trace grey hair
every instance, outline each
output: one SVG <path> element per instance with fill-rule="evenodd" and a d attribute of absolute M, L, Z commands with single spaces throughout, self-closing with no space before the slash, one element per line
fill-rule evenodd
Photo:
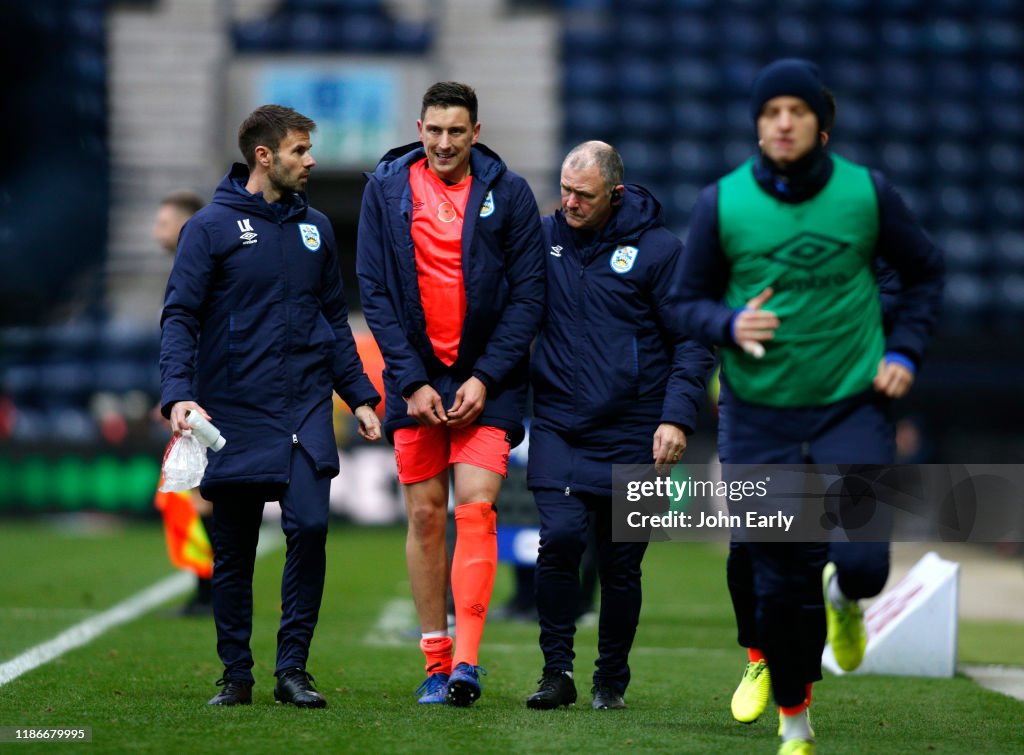
<path fill-rule="evenodd" d="M 624 172 L 623 162 L 618 152 L 610 145 L 604 142 L 594 140 L 581 143 L 572 149 L 564 159 L 562 167 L 574 170 L 582 170 L 596 165 L 609 191 L 623 182 Z"/>

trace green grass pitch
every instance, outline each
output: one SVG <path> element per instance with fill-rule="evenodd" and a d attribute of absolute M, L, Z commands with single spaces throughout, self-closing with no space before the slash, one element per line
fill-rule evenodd
<path fill-rule="evenodd" d="M 492 621 L 485 632 L 480 661 L 488 670 L 482 699 L 470 709 L 417 705 L 413 692 L 423 677 L 418 642 L 380 624 L 389 607 L 408 605 L 402 530 L 335 527 L 329 537 L 327 587 L 309 666 L 331 707 L 320 711 L 281 706 L 272 702 L 274 649 L 283 551 L 275 550 L 257 563 L 254 642 L 257 683 L 252 707 L 228 709 L 206 707 L 219 674 L 212 620 L 169 618 L 163 609 L 153 611 L 0 687 L 0 727 L 92 727 L 93 742 L 72 746 L 95 752 L 192 752 L 514 753 L 774 753 L 776 718 L 769 714 L 750 727 L 732 721 L 728 702 L 746 656 L 737 646 L 725 581 L 723 548 L 704 544 L 655 544 L 644 562 L 644 609 L 631 663 L 633 678 L 625 711 L 592 712 L 588 696 L 597 629 L 582 628 L 577 637 L 577 678 L 581 703 L 569 710 L 529 711 L 523 701 L 535 688 L 542 662 L 535 625 Z M 171 574 L 158 524 L 134 524 L 82 536 L 47 525 L 6 521 L 0 527 L 0 664 Z M 821 753 L 1024 753 L 1024 703 L 983 689 L 961 675 L 950 680 L 828 676 L 816 687 L 812 714 Z M 960 662 L 1024 664 L 1024 633 L 1018 625 L 961 622 Z M 5 752 L 50 752 L 70 745 L 21 743 L 0 745 Z M 497 573 L 495 606 L 511 591 L 511 571 L 503 565 Z"/>

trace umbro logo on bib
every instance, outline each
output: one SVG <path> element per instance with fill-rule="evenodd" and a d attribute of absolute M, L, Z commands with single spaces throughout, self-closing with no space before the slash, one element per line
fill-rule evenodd
<path fill-rule="evenodd" d="M 839 239 L 812 232 L 801 232 L 769 251 L 766 255 L 775 261 L 791 267 L 807 270 L 819 270 L 823 264 L 846 251 L 851 246 L 849 242 Z"/>

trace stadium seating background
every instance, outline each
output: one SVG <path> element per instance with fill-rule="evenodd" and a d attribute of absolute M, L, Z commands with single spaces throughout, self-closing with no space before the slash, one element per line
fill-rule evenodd
<path fill-rule="evenodd" d="M 836 152 L 885 171 L 947 255 L 948 282 L 942 323 L 918 387 L 900 409 L 925 433 L 918 461 L 1017 461 L 1024 457 L 1024 405 L 1015 394 L 1024 377 L 1019 335 L 1024 320 L 1024 28 L 1013 0 L 731 0 L 521 0 L 508 6 L 548 9 L 559 24 L 562 148 L 590 138 L 606 139 L 623 153 L 629 181 L 645 184 L 662 199 L 670 227 L 682 236 L 698 189 L 749 156 L 755 143 L 746 99 L 755 70 L 776 56 L 797 55 L 814 59 L 838 97 L 838 115 L 832 145 Z M 3 135 L 14 157 L 0 176 L 0 388 L 0 459 L 21 459 L 32 448 L 61 449 L 159 449 L 163 431 L 147 415 L 158 393 L 156 332 L 108 322 L 101 304 L 108 198 L 105 24 L 112 7 L 104 0 L 38 0 L 27 7 L 3 9 L 4 69 L 31 72 L 12 77 L 11 102 L 19 116 L 5 121 Z M 237 23 L 229 29 L 236 52 L 250 55 L 303 52 L 420 55 L 429 66 L 433 25 L 402 21 L 379 0 L 283 0 L 268 16 Z"/>

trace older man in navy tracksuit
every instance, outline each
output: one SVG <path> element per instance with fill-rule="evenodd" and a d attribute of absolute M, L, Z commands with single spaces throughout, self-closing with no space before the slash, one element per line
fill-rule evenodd
<path fill-rule="evenodd" d="M 314 122 L 289 108 L 269 104 L 254 111 L 239 128 L 239 146 L 248 164 L 235 164 L 217 189 L 213 200 L 184 226 L 164 300 L 161 352 L 162 410 L 176 434 L 190 427 L 185 412 L 194 411 L 215 422 L 228 442 L 219 453 L 211 453 L 200 491 L 213 503 L 215 562 L 212 587 L 218 652 L 224 667 L 220 690 L 210 705 L 251 704 L 253 658 L 249 643 L 252 626 L 252 576 L 264 501 L 280 500 L 287 550 L 282 583 L 282 613 L 277 648 L 275 699 L 302 707 L 325 707 L 325 700 L 312 686 L 305 667 L 323 592 L 330 478 L 340 471 L 332 424 L 332 387 L 354 409 L 362 436 L 372 440 L 380 437 L 380 425 L 372 408 L 380 398 L 364 372 L 350 330 L 332 230 L 327 217 L 310 207 L 303 192 L 313 161 L 309 136 Z"/>
<path fill-rule="evenodd" d="M 596 511 L 601 602 L 598 657 L 593 678 L 593 709 L 624 708 L 624 693 L 630 679 L 628 660 L 641 609 L 641 563 L 647 544 L 611 541 L 612 464 L 673 464 L 680 459 L 695 424 L 712 358 L 710 351 L 666 327 L 682 254 L 682 242 L 664 228 L 660 204 L 644 187 L 622 184 L 623 166 L 617 151 L 602 142 L 585 142 L 568 153 L 561 170 L 561 210 L 542 220 L 547 248 L 547 312 L 531 363 L 535 418 L 531 426 L 528 483 L 535 496 L 541 524 L 541 540 L 536 577 L 541 647 L 546 661 L 538 690 L 526 700 L 529 708 L 548 709 L 576 702 L 573 674 L 574 611 L 578 604 L 580 559 L 587 539 L 588 511 Z"/>

